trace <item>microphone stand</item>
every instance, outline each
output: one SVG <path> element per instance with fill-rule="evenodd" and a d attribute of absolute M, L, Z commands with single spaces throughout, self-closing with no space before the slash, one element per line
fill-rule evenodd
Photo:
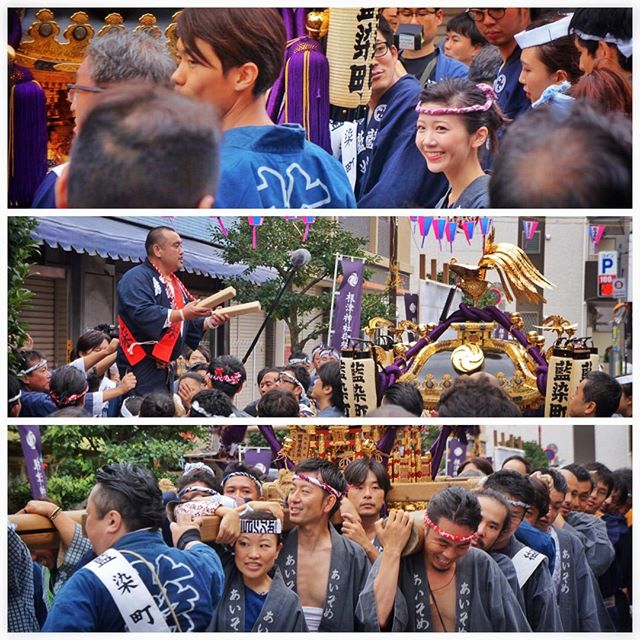
<path fill-rule="evenodd" d="M 261 335 L 272 316 L 277 306 L 285 291 L 292 281 L 296 271 L 300 267 L 293 265 L 288 272 L 287 277 L 284 283 L 270 307 L 261 326 L 244 356 L 241 363 L 245 364 L 255 347 Z"/>

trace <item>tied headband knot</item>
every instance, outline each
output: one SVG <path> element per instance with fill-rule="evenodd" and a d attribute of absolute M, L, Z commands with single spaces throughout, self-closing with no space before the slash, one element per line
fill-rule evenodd
<path fill-rule="evenodd" d="M 484 111 L 488 111 L 497 100 L 497 96 L 490 85 L 483 83 L 475 85 L 482 91 L 486 98 L 484 104 L 477 104 L 464 107 L 440 107 L 430 108 L 422 106 L 421 100 L 416 107 L 416 111 L 422 114 L 434 116 L 443 115 L 458 115 L 475 112 Z"/>
<path fill-rule="evenodd" d="M 88 383 L 83 391 L 61 399 L 58 393 L 52 390 L 49 395 L 54 401 L 57 405 L 62 406 L 67 406 L 84 397 L 87 393 L 89 389 Z"/>
<path fill-rule="evenodd" d="M 242 372 L 236 372 L 232 374 L 225 374 L 222 368 L 216 368 L 211 376 L 212 379 L 218 382 L 225 382 L 233 385 L 237 385 L 240 381 L 242 377 Z"/>
<path fill-rule="evenodd" d="M 477 537 L 477 531 L 467 536 L 463 536 L 452 534 L 442 529 L 429 518 L 428 513 L 425 513 L 424 524 L 434 530 L 437 534 L 446 539 L 455 542 L 473 542 Z"/>
<path fill-rule="evenodd" d="M 241 471 L 233 471 L 223 476 L 222 484 L 223 490 L 227 481 L 233 477 L 241 476 L 246 477 L 253 481 L 256 486 L 258 490 L 259 495 L 262 496 L 262 486 L 259 480 L 249 473 Z"/>
<path fill-rule="evenodd" d="M 296 479 L 304 481 L 314 485 L 322 489 L 331 495 L 333 495 L 338 500 L 342 500 L 346 494 L 340 492 L 323 481 L 318 479 L 314 477 L 311 477 L 301 473 L 295 473 L 293 476 L 294 481 Z"/>
<path fill-rule="evenodd" d="M 192 487 L 187 487 L 180 490 L 177 494 L 178 498 L 182 499 L 181 498 L 188 493 L 195 492 L 199 492 L 211 496 L 215 496 L 219 495 L 217 491 L 209 487 L 201 486 L 190 486 Z"/>

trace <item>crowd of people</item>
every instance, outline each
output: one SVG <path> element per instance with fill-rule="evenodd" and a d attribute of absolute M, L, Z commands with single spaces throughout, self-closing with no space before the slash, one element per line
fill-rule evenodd
<path fill-rule="evenodd" d="M 631 81 L 632 59 L 631 8 L 581 8 L 566 16 L 553 9 L 468 9 L 449 20 L 445 42 L 437 42 L 437 32 L 444 19 L 443 9 L 383 9 L 378 19 L 371 76 L 371 97 L 365 113 L 335 149 L 336 157 L 308 140 L 303 126 L 274 124 L 267 110 L 267 95 L 282 73 L 287 45 L 283 20 L 276 9 L 200 8 L 182 10 L 177 21 L 177 66 L 164 44 L 143 34 L 120 31 L 92 39 L 69 95 L 77 123 L 69 164 L 52 169 L 35 195 L 33 207 L 314 208 L 396 208 L 569 207 L 606 208 L 631 207 Z M 340 160 L 357 166 L 350 179 Z M 413 41 L 404 31 L 413 26 Z"/>
<path fill-rule="evenodd" d="M 248 381 L 244 364 L 232 354 L 210 357 L 206 334 L 229 320 L 222 306 L 214 309 L 200 304 L 175 273 L 183 267 L 184 253 L 181 237 L 169 226 L 150 229 L 145 242 L 146 260 L 128 270 L 117 283 L 118 326 L 100 325 L 79 336 L 70 362 L 51 371 L 46 355 L 29 343 L 21 349 L 18 376 L 8 376 L 8 414 L 14 417 L 183 417 L 340 418 L 346 416 L 340 353 L 330 347 L 316 346 L 311 353 L 292 352 L 285 367 L 265 367 L 259 371 L 251 397 L 260 396 L 243 408 L 234 405 Z M 440 396 L 434 415 L 445 417 L 518 417 L 523 413 L 494 375 L 483 372 L 458 377 Z M 630 375 L 618 380 L 601 371 L 592 371 L 580 382 L 568 405 L 568 417 L 630 417 L 632 413 L 632 383 Z M 424 414 L 424 402 L 416 382 L 397 382 L 385 389 L 379 406 L 369 408 L 369 416 L 419 417 Z M 537 413 L 527 410 L 528 415 L 541 415 L 542 407 Z"/>
<path fill-rule="evenodd" d="M 334 631 L 472 631 L 596 632 L 631 630 L 631 468 L 611 471 L 601 463 L 532 470 L 528 460 L 514 455 L 495 471 L 489 459 L 470 458 L 458 469 L 468 485 L 444 483 L 421 513 L 386 508 L 392 486 L 385 465 L 374 458 L 356 458 L 341 471 L 335 463 L 318 459 L 304 459 L 274 493 L 269 475 L 234 461 L 223 470 L 200 462 L 188 464 L 174 487 L 164 478 L 159 484 L 144 467 L 114 462 L 100 469 L 87 502 L 85 530 L 59 506 L 47 500 L 31 500 L 21 512 L 47 517 L 59 536 L 60 548 L 30 551 L 15 530 L 9 526 L 9 631 Z M 219 526 L 211 528 L 203 518 L 215 515 Z"/>

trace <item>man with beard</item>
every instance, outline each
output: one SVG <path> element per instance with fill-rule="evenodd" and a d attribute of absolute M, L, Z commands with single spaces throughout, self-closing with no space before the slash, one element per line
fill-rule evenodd
<path fill-rule="evenodd" d="M 562 631 L 558 607 L 554 600 L 553 586 L 548 566 L 548 558 L 517 540 L 514 534 L 534 500 L 534 491 L 528 478 L 514 471 L 502 470 L 488 476 L 483 488 L 496 490 L 505 497 L 511 508 L 511 526 L 494 544 L 494 551 L 502 552 L 512 559 L 515 566 L 525 603 L 527 618 L 533 631 Z"/>
<path fill-rule="evenodd" d="M 394 631 L 472 631 L 531 631 L 517 600 L 499 568 L 487 554 L 471 545 L 482 519 L 480 505 L 473 493 L 460 487 L 448 487 L 431 498 L 425 517 L 425 537 L 424 550 L 402 557 L 402 551 L 411 533 L 411 519 L 403 512 L 391 512 L 384 528 L 378 526 L 378 534 L 382 539 L 384 551 L 372 568 L 358 604 L 358 610 L 366 622 L 368 631 L 387 629 Z"/>

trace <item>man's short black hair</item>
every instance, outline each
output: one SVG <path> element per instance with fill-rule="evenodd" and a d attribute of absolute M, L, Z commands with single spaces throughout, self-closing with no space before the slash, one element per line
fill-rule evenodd
<path fill-rule="evenodd" d="M 268 390 L 259 400 L 256 407 L 258 417 L 298 417 L 300 412 L 300 405 L 294 394 L 288 390 L 276 387 Z"/>
<path fill-rule="evenodd" d="M 598 482 L 601 482 L 607 486 L 607 497 L 609 496 L 613 488 L 613 475 L 611 470 L 603 464 L 598 462 L 584 464 L 584 467 L 590 474 L 596 486 Z"/>
<path fill-rule="evenodd" d="M 496 78 L 503 62 L 498 47 L 491 45 L 486 45 L 481 48 L 471 61 L 468 72 L 468 79 L 477 83 L 484 83 L 492 85 Z"/>
<path fill-rule="evenodd" d="M 484 46 L 489 43 L 480 33 L 475 23 L 464 10 L 449 20 L 446 26 L 446 32 L 454 32 L 467 37 L 470 39 L 472 45 L 480 45 Z"/>
<path fill-rule="evenodd" d="M 468 466 L 472 464 L 481 472 L 486 476 L 491 475 L 494 471 L 493 467 L 491 463 L 488 459 L 481 457 L 469 457 L 464 460 L 457 468 L 457 476 Z"/>
<path fill-rule="evenodd" d="M 292 373 L 294 376 L 302 386 L 306 394 L 309 389 L 311 377 L 309 372 L 304 365 L 289 364 L 281 370 Z"/>
<path fill-rule="evenodd" d="M 172 395 L 164 391 L 154 391 L 145 395 L 141 403 L 139 417 L 174 417 L 176 409 L 174 400 Z"/>
<path fill-rule="evenodd" d="M 509 496 L 518 501 L 531 505 L 534 499 L 534 491 L 532 486 L 528 477 L 522 475 L 517 472 L 508 470 L 501 470 L 495 472 L 487 478 L 483 486 L 486 488 L 490 488 Z"/>
<path fill-rule="evenodd" d="M 366 480 L 369 470 L 373 473 L 380 487 L 384 490 L 385 499 L 391 488 L 391 482 L 387 471 L 383 464 L 379 462 L 374 458 L 369 457 L 356 459 L 347 466 L 344 471 L 344 478 L 349 485 L 362 485 Z"/>
<path fill-rule="evenodd" d="M 517 455 L 511 455 L 504 460 L 501 468 L 503 468 L 506 463 L 512 460 L 517 460 L 524 465 L 527 476 L 531 473 L 532 468 L 530 463 L 523 456 Z"/>
<path fill-rule="evenodd" d="M 427 510 L 428 516 L 434 524 L 438 525 L 442 518 L 447 519 L 459 526 L 465 526 L 469 528 L 473 531 L 476 531 L 482 520 L 481 509 L 478 499 L 471 491 L 460 487 L 453 486 L 449 486 L 436 494 L 430 499 Z"/>
<path fill-rule="evenodd" d="M 145 528 L 156 530 L 162 526 L 164 511 L 161 492 L 155 479 L 149 471 L 141 466 L 128 463 L 113 463 L 102 467 L 96 473 L 97 489 L 93 495 L 93 502 L 99 518 L 103 518 L 109 511 L 114 510 L 120 514 L 128 530 L 133 531 Z"/>
<path fill-rule="evenodd" d="M 189 484 L 196 482 L 217 492 L 222 494 L 222 489 L 215 471 L 209 467 L 210 471 L 201 467 L 197 467 L 181 475 L 176 484 L 177 491 L 179 491 Z"/>
<path fill-rule="evenodd" d="M 441 394 L 437 407 L 437 412 L 439 417 L 520 417 L 521 413 L 519 408 L 502 388 L 488 381 L 482 377 L 459 376 L 449 388 Z"/>
<path fill-rule="evenodd" d="M 473 492 L 477 498 L 486 497 L 492 499 L 502 505 L 506 510 L 507 515 L 504 520 L 500 533 L 501 534 L 508 529 L 511 523 L 511 510 L 509 504 L 501 492 L 483 486 L 478 490 Z"/>
<path fill-rule="evenodd" d="M 538 518 L 542 518 L 548 514 L 550 502 L 550 497 L 548 488 L 545 482 L 532 476 L 529 480 L 534 491 L 534 498 L 532 504 L 538 511 Z"/>
<path fill-rule="evenodd" d="M 608 35 L 623 41 L 632 39 L 632 7 L 620 8 L 606 7 L 608 8 L 579 8 L 574 11 L 569 26 L 569 34 L 576 30 L 588 35 L 597 36 L 604 40 Z M 594 56 L 598 46 L 598 40 L 585 39 L 575 34 L 582 46 L 586 48 L 589 53 Z M 618 48 L 618 52 L 618 61 L 622 69 L 632 72 L 632 56 L 625 57 Z"/>
<path fill-rule="evenodd" d="M 68 178 L 68 206 L 74 208 L 196 208 L 204 196 L 214 195 L 217 185 L 219 137 L 217 121 L 212 107 L 204 102 L 197 102 L 159 86 L 131 83 L 121 83 L 97 95 L 72 146 Z"/>
<path fill-rule="evenodd" d="M 632 492 L 632 472 L 631 468 L 626 467 L 624 468 L 617 469 L 612 472 L 613 478 L 613 489 L 618 491 L 617 504 L 621 506 L 623 504 L 627 501 Z"/>
<path fill-rule="evenodd" d="M 216 389 L 203 389 L 194 395 L 191 401 L 190 413 L 190 417 L 229 417 L 233 412 L 233 405 L 230 398 L 222 390 Z"/>
<path fill-rule="evenodd" d="M 553 489 L 565 495 L 568 491 L 568 485 L 566 480 L 562 474 L 555 469 L 545 468 L 539 468 L 534 470 L 534 473 L 538 472 L 542 475 L 546 475 L 552 478 Z"/>
<path fill-rule="evenodd" d="M 342 382 L 340 372 L 340 363 L 333 361 L 328 361 L 318 368 L 318 375 L 323 386 L 331 386 L 332 390 L 331 397 L 331 405 L 344 412 L 344 405 L 342 389 Z"/>
<path fill-rule="evenodd" d="M 587 469 L 581 465 L 575 463 L 571 463 L 561 468 L 566 470 L 573 474 L 577 478 L 578 482 L 590 482 L 592 491 L 594 484 L 593 479 L 591 475 Z"/>
<path fill-rule="evenodd" d="M 330 461 L 317 458 L 311 458 L 300 462 L 295 468 L 295 471 L 306 474 L 310 472 L 317 472 L 321 480 L 340 493 L 345 495 L 347 490 L 347 483 L 343 475 L 336 464 Z M 329 514 L 329 519 L 337 512 L 340 506 L 340 500 L 336 500 L 336 502 Z"/>
<path fill-rule="evenodd" d="M 591 371 L 585 377 L 587 382 L 583 387 L 583 397 L 586 402 L 593 401 L 596 405 L 596 410 L 595 417 L 610 417 L 617 411 L 619 404 L 622 391 L 620 385 L 617 380 L 604 372 L 598 371 Z"/>
<path fill-rule="evenodd" d="M 170 227 L 166 226 L 158 226 L 150 230 L 147 235 L 145 241 L 145 251 L 147 256 L 153 256 L 153 246 L 160 243 L 163 237 L 165 232 L 175 232 L 175 230 Z"/>
<path fill-rule="evenodd" d="M 415 416 L 420 417 L 424 409 L 424 402 L 421 394 L 416 385 L 412 382 L 396 382 L 385 390 L 383 398 L 387 403 L 403 407 L 405 409 Z"/>
<path fill-rule="evenodd" d="M 394 32 L 391 26 L 386 18 L 382 14 L 378 14 L 378 22 L 377 29 L 380 33 L 383 39 L 389 47 L 394 46 Z"/>
<path fill-rule="evenodd" d="M 632 140 L 630 120 L 621 113 L 604 113 L 595 106 L 576 99 L 563 112 L 546 103 L 519 116 L 508 128 L 501 142 L 500 152 L 496 155 L 489 186 L 490 206 L 501 208 L 630 208 L 632 204 Z"/>

